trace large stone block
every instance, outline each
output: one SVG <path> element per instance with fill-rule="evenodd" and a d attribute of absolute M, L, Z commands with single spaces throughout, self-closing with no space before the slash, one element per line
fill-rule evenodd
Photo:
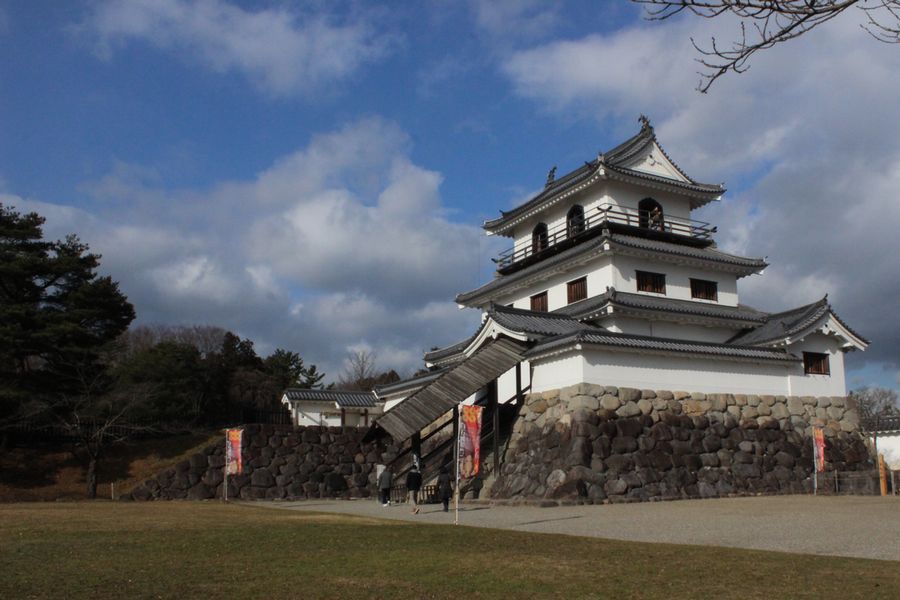
<path fill-rule="evenodd" d="M 633 417 L 642 414 L 640 409 L 635 401 L 628 401 L 615 411 L 619 417 Z"/>

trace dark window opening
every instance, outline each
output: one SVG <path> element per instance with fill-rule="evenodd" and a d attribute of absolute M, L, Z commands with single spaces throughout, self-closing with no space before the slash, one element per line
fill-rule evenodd
<path fill-rule="evenodd" d="M 534 229 L 532 235 L 532 253 L 535 254 L 547 248 L 549 244 L 548 241 L 548 232 L 546 224 L 540 222 Z"/>
<path fill-rule="evenodd" d="M 652 229 L 662 231 L 664 230 L 664 219 L 663 210 L 660 204 L 655 200 L 651 198 L 645 198 L 639 202 L 638 208 L 639 210 L 639 226 L 643 228 Z"/>
<path fill-rule="evenodd" d="M 691 294 L 692 298 L 717 301 L 717 282 L 704 280 L 690 278 L 691 290 Z"/>
<path fill-rule="evenodd" d="M 583 207 L 579 205 L 575 205 L 567 212 L 567 237 L 570 239 L 585 231 L 586 226 Z"/>
<path fill-rule="evenodd" d="M 567 283 L 567 302 L 570 304 L 587 298 L 587 286 L 586 277 L 581 278 Z"/>
<path fill-rule="evenodd" d="M 547 292 L 543 292 L 530 297 L 531 304 L 531 310 L 537 312 L 548 312 L 548 299 Z"/>
<path fill-rule="evenodd" d="M 665 278 L 664 274 L 640 271 L 636 271 L 637 281 L 637 290 L 643 292 L 649 292 L 661 294 L 666 294 Z"/>
<path fill-rule="evenodd" d="M 829 357 L 826 353 L 803 352 L 804 374 L 811 374 L 830 375 Z"/>

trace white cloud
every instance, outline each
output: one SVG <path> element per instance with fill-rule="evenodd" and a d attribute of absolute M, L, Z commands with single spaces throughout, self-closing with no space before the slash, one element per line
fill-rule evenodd
<path fill-rule="evenodd" d="M 108 59 L 117 47 L 131 41 L 143 41 L 161 49 L 174 52 L 218 73 L 235 72 L 241 73 L 262 89 L 275 96 L 296 95 L 310 96 L 336 82 L 346 79 L 366 64 L 380 59 L 389 52 L 395 41 L 391 35 L 376 32 L 376 26 L 359 15 L 342 21 L 326 13 L 280 7 L 251 11 L 223 0 L 106 0 L 95 5 L 86 20 L 77 27 L 77 31 L 89 33 L 95 40 L 98 53 Z"/>
<path fill-rule="evenodd" d="M 483 235 L 478 227 L 448 221 L 440 195 L 441 175 L 411 162 L 408 136 L 394 124 L 379 119 L 366 119 L 313 138 L 307 146 L 279 160 L 251 180 L 222 182 L 206 190 L 166 190 L 159 188 L 151 171 L 117 162 L 112 172 L 83 188 L 96 199 L 94 212 L 3 195 L 0 201 L 47 216 L 47 238 L 78 232 L 102 258 L 102 269 L 120 281 L 143 322 L 218 324 L 254 340 L 262 352 L 281 346 L 295 350 L 336 378 L 347 349 L 364 343 L 378 355 L 378 368 L 409 372 L 421 366 L 421 353 L 436 344 L 448 344 L 469 335 L 478 324 L 478 315 L 457 310 L 452 296 L 476 285 Z"/>
<path fill-rule="evenodd" d="M 529 39 L 542 38 L 551 33 L 560 24 L 561 3 L 556 1 L 550 2 L 543 0 L 472 0 L 471 4 L 477 26 L 492 38 L 493 43 L 513 38 Z"/>

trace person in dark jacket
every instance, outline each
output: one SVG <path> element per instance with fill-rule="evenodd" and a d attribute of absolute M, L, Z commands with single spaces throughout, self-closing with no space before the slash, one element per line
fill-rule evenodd
<path fill-rule="evenodd" d="M 417 500 L 418 500 L 418 493 L 421 488 L 422 480 L 422 475 L 415 463 L 406 476 L 406 485 L 408 492 L 409 502 L 411 505 L 411 510 L 412 514 L 417 514 L 419 511 Z"/>
<path fill-rule="evenodd" d="M 442 466 L 438 478 L 438 493 L 443 505 L 443 511 L 448 513 L 449 507 L 449 502 L 452 496 L 453 491 L 450 474 L 446 466 Z"/>
<path fill-rule="evenodd" d="M 378 478 L 378 487 L 382 504 L 385 507 L 389 506 L 390 502 L 390 491 L 392 484 L 392 479 L 393 475 L 390 466 L 386 466 Z"/>

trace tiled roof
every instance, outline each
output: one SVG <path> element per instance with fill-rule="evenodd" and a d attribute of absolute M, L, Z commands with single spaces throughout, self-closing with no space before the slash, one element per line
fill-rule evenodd
<path fill-rule="evenodd" d="M 567 315 L 544 312 L 539 312 L 494 305 L 488 311 L 488 317 L 501 326 L 509 330 L 524 334 L 543 336 L 554 336 L 583 330 L 590 327 Z"/>
<path fill-rule="evenodd" d="M 769 265 L 763 258 L 744 257 L 723 252 L 711 247 L 700 248 L 688 245 L 669 242 L 640 237 L 617 234 L 610 235 L 610 241 L 616 244 L 627 247 L 659 253 L 675 255 L 742 267 L 750 269 L 762 269 Z"/>
<path fill-rule="evenodd" d="M 500 276 L 474 290 L 457 295 L 455 300 L 459 304 L 468 304 L 479 298 L 483 300 L 489 294 L 506 286 L 523 280 L 559 265 L 564 264 L 580 256 L 602 248 L 605 238 L 602 237 L 576 245 L 560 253 L 524 268 L 509 275 Z"/>
<path fill-rule="evenodd" d="M 595 159 L 551 182 L 537 195 L 521 205 L 509 211 L 501 211 L 501 216 L 495 219 L 486 221 L 483 226 L 486 230 L 492 230 L 539 206 L 551 198 L 590 177 L 601 166 L 622 175 L 678 187 L 701 195 L 718 196 L 726 191 L 721 185 L 699 183 L 683 172 L 659 144 L 654 131 L 648 120 L 642 117 L 642 128 L 638 133 L 606 153 L 602 153 Z M 641 152 L 649 143 L 657 143 L 668 160 L 688 182 L 684 182 L 628 168 L 623 165 Z"/>
<path fill-rule="evenodd" d="M 437 369 L 423 374 L 400 381 L 383 385 L 375 386 L 374 390 L 377 396 L 380 397 L 419 389 L 428 383 L 438 378 L 446 369 Z"/>
<path fill-rule="evenodd" d="M 587 344 L 663 352 L 672 352 L 721 357 L 784 362 L 798 362 L 800 359 L 784 350 L 702 342 L 649 337 L 610 332 L 597 327 L 572 334 L 549 339 L 539 343 L 526 353 L 526 358 L 576 344 Z"/>
<path fill-rule="evenodd" d="M 284 393 L 288 400 L 299 402 L 334 402 L 341 407 L 374 407 L 376 399 L 375 394 L 371 392 L 332 390 L 302 389 L 304 388 L 288 388 Z"/>
<path fill-rule="evenodd" d="M 473 340 L 475 336 L 475 334 L 461 341 L 445 347 L 425 353 L 424 360 L 429 363 L 434 363 L 442 360 L 459 353 L 467 347 Z"/>
<path fill-rule="evenodd" d="M 609 289 L 603 294 L 574 303 L 553 311 L 580 319 L 587 318 L 609 305 L 646 311 L 688 315 L 721 320 L 732 321 L 736 327 L 754 326 L 764 322 L 769 314 L 741 305 L 735 307 L 694 301 L 652 296 Z"/>
<path fill-rule="evenodd" d="M 728 343 L 737 343 L 745 345 L 760 345 L 791 337 L 814 325 L 818 321 L 829 313 L 850 332 L 865 343 L 870 343 L 854 331 L 836 315 L 827 301 L 827 295 L 819 301 L 793 309 L 779 313 L 770 314 L 764 324 L 752 330 L 741 333 L 732 338 Z"/>
<path fill-rule="evenodd" d="M 619 234 L 608 234 L 577 245 L 562 252 L 508 275 L 500 276 L 474 290 L 457 295 L 456 300 L 458 304 L 468 305 L 486 300 L 494 293 L 509 285 L 532 277 L 591 252 L 602 249 L 605 243 L 610 242 L 613 247 L 625 248 L 659 254 L 678 256 L 736 267 L 749 274 L 768 266 L 764 259 L 743 257 L 722 252 L 712 247 L 699 247 Z"/>

